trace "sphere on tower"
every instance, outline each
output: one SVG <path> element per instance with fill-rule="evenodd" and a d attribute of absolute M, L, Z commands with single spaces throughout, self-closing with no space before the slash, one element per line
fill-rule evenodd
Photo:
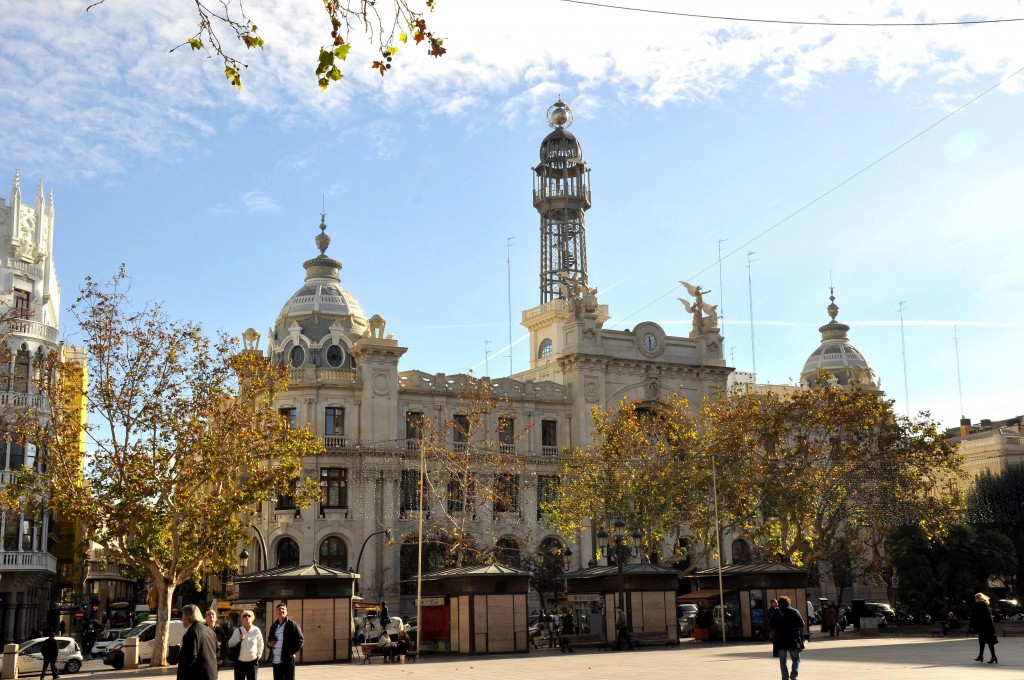
<path fill-rule="evenodd" d="M 547 118 L 548 122 L 551 127 L 567 127 L 571 126 L 574 118 L 572 110 L 568 105 L 560 99 L 547 110 Z"/>

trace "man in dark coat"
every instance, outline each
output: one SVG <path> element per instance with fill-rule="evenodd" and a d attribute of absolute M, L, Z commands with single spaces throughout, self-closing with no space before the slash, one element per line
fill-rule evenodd
<path fill-rule="evenodd" d="M 782 680 L 797 680 L 800 662 L 800 652 L 802 647 L 804 622 L 803 618 L 798 611 L 790 606 L 791 600 L 786 596 L 779 596 L 778 601 L 779 607 L 771 615 L 770 624 L 773 631 L 773 649 L 778 652 Z M 787 653 L 792 659 L 792 670 L 787 669 Z"/>
<path fill-rule="evenodd" d="M 274 680 L 295 680 L 295 664 L 294 655 L 299 652 L 302 647 L 304 640 L 300 627 L 287 616 L 287 605 L 282 602 L 277 606 L 276 611 L 278 617 L 269 628 L 267 638 L 270 660 L 272 664 Z"/>
<path fill-rule="evenodd" d="M 58 678 L 56 664 L 59 653 L 58 644 L 53 634 L 52 630 L 47 629 L 46 633 L 48 637 L 41 644 L 40 652 L 43 659 L 43 664 L 40 676 L 40 680 L 44 680 L 48 665 L 55 680 Z"/>
<path fill-rule="evenodd" d="M 218 673 L 217 656 L 218 644 L 217 639 L 212 630 L 206 626 L 199 607 L 195 605 L 186 605 L 182 611 L 182 624 L 185 629 L 181 644 L 177 669 L 177 680 L 216 680 Z"/>

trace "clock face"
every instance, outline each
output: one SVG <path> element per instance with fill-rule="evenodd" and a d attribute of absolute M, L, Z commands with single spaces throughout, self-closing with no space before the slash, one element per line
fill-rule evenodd
<path fill-rule="evenodd" d="M 658 341 L 656 336 L 652 332 L 648 332 L 643 335 L 642 340 L 642 347 L 648 351 L 652 351 L 657 348 Z"/>

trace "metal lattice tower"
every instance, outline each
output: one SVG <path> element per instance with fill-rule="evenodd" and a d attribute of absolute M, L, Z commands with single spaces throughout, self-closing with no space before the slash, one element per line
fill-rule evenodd
<path fill-rule="evenodd" d="M 565 130 L 573 123 L 572 109 L 560 99 L 547 110 L 547 121 L 554 130 L 542 142 L 540 148 L 540 164 L 534 168 L 533 203 L 540 215 L 541 248 L 540 285 L 540 304 L 563 297 L 560 286 L 563 275 L 583 285 L 588 285 L 586 258 L 584 213 L 591 205 L 589 178 L 590 171 L 583 159 L 581 146 L 573 134 Z"/>

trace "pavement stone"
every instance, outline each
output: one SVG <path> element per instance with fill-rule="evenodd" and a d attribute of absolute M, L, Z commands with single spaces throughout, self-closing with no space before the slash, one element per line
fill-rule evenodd
<path fill-rule="evenodd" d="M 768 643 L 713 643 L 684 641 L 678 649 L 644 649 L 619 652 L 583 651 L 565 655 L 556 650 L 533 650 L 529 654 L 469 657 L 429 656 L 407 664 L 347 663 L 298 666 L 295 680 L 349 680 L 353 678 L 409 680 L 531 680 L 556 679 L 619 680 L 639 678 L 690 678 L 716 680 L 776 679 L 781 677 L 777 659 L 772 658 Z M 976 678 L 1024 678 L 1024 637 L 1002 638 L 996 648 L 1000 663 L 992 665 L 973 662 L 978 647 L 975 639 L 899 638 L 862 638 L 850 636 L 833 639 L 814 638 L 802 656 L 800 680 L 819 678 L 837 680 L 904 678 L 908 680 L 972 680 Z M 89 680 L 164 680 L 175 673 L 175 668 L 159 670 L 105 671 L 89 674 Z M 266 664 L 259 670 L 261 680 L 272 680 L 272 670 Z M 232 670 L 222 670 L 220 680 L 233 680 Z"/>

